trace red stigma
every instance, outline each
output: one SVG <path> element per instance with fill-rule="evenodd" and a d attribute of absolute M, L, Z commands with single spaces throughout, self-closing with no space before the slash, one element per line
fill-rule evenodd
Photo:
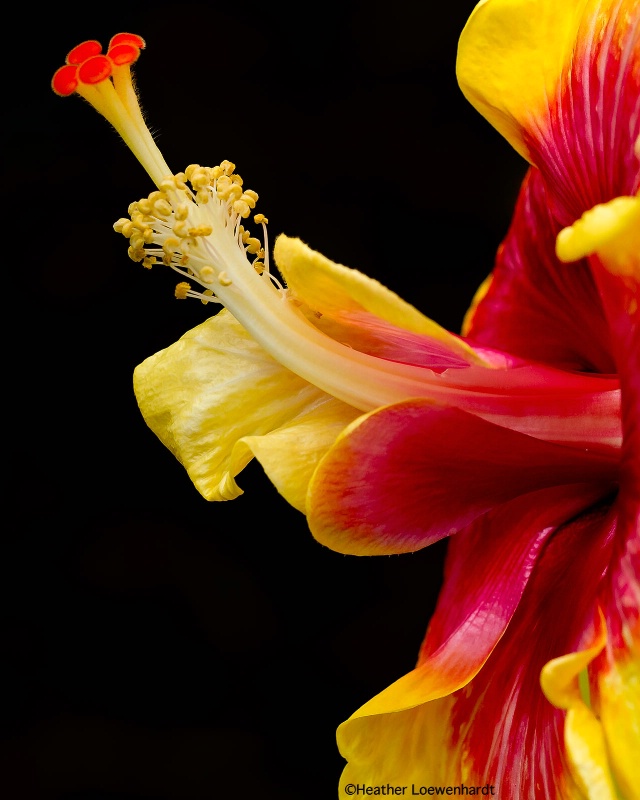
<path fill-rule="evenodd" d="M 82 83 L 89 84 L 96 84 L 100 83 L 109 77 L 112 72 L 112 64 L 109 58 L 103 55 L 97 55 L 90 58 L 80 65 L 78 69 L 78 78 Z"/>
<path fill-rule="evenodd" d="M 139 49 L 144 49 L 146 45 L 143 38 L 135 34 L 127 33 L 120 33 L 113 36 L 109 44 L 109 51 L 117 45 L 124 44 L 131 45 Z"/>
<path fill-rule="evenodd" d="M 113 64 L 119 66 L 134 63 L 138 58 L 140 54 L 139 48 L 127 43 L 121 43 L 109 48 L 107 55 L 108 58 L 112 60 Z"/>
<path fill-rule="evenodd" d="M 52 79 L 52 85 L 53 91 L 62 96 L 67 96 L 75 92 L 79 83 L 94 85 L 99 84 L 110 77 L 114 67 L 132 64 L 138 59 L 140 52 L 145 46 L 145 41 L 139 35 L 122 32 L 112 37 L 109 44 L 109 49 L 106 55 L 102 55 L 102 45 L 96 40 L 87 40 L 74 47 L 68 54 L 66 58 L 66 65 L 57 70 Z"/>
<path fill-rule="evenodd" d="M 52 80 L 52 88 L 55 93 L 61 96 L 68 96 L 74 93 L 78 85 L 77 72 L 77 67 L 73 65 L 67 65 L 58 69 L 55 73 Z"/>
<path fill-rule="evenodd" d="M 80 65 L 89 58 L 97 55 L 102 52 L 102 48 L 99 42 L 95 40 L 89 40 L 79 44 L 70 51 L 66 58 L 66 63 L 70 65 Z"/>

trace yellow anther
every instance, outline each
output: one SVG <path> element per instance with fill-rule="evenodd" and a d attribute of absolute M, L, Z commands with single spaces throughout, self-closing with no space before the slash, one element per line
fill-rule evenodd
<path fill-rule="evenodd" d="M 138 212 L 133 215 L 131 221 L 134 227 L 139 230 L 143 230 L 149 226 L 149 224 L 153 224 L 153 217 Z"/>
<path fill-rule="evenodd" d="M 262 274 L 264 271 L 264 264 L 263 262 L 259 260 L 255 260 L 252 264 L 253 267 L 258 274 Z"/>
<path fill-rule="evenodd" d="M 181 282 L 176 285 L 175 290 L 175 297 L 178 299 L 186 299 L 189 291 L 191 290 L 191 285 L 187 282 Z"/>
<path fill-rule="evenodd" d="M 179 189 L 183 190 L 188 188 L 185 182 L 186 177 L 184 172 L 179 172 L 174 175 L 175 186 Z"/>
<path fill-rule="evenodd" d="M 139 211 L 143 214 L 148 215 L 152 213 L 152 206 L 151 202 L 147 199 L 141 199 L 138 203 L 138 207 Z"/>
<path fill-rule="evenodd" d="M 137 231 L 130 237 L 130 248 L 137 251 L 143 251 L 145 242 L 143 237 L 139 231 Z"/>
<path fill-rule="evenodd" d="M 243 182 L 243 180 L 239 174 L 235 173 L 230 176 L 232 180 L 232 182 L 241 186 L 242 186 Z"/>
<path fill-rule="evenodd" d="M 158 190 L 155 190 L 149 194 L 148 199 L 151 204 L 155 204 L 160 200 L 166 200 L 166 197 L 164 193 Z"/>
<path fill-rule="evenodd" d="M 246 218 L 250 216 L 251 210 L 248 204 L 244 200 L 240 199 L 233 202 L 233 211 L 243 218 Z"/>
<path fill-rule="evenodd" d="M 186 177 L 189 182 L 194 171 L 200 169 L 200 165 L 198 164 L 189 164 L 185 170 L 185 175 Z"/>
<path fill-rule="evenodd" d="M 129 238 L 135 233 L 136 229 L 132 221 L 130 221 L 124 225 L 122 231 L 123 235 Z"/>
<path fill-rule="evenodd" d="M 208 304 L 209 300 L 205 299 L 207 298 L 206 297 L 213 297 L 214 296 L 214 292 L 210 289 L 206 289 L 202 294 L 202 295 L 207 296 L 202 298 L 201 301 L 204 305 Z"/>
<path fill-rule="evenodd" d="M 207 186 L 210 185 L 211 180 L 210 175 L 207 169 L 202 167 L 193 171 L 191 175 L 190 181 L 194 189 L 198 190 Z"/>
<path fill-rule="evenodd" d="M 176 208 L 175 213 L 175 219 L 178 221 L 183 221 L 187 219 L 189 211 L 189 207 L 188 204 L 182 204 Z"/>
<path fill-rule="evenodd" d="M 201 225 L 194 227 L 189 228 L 188 231 L 189 236 L 193 237 L 197 237 L 199 236 L 204 237 L 208 236 L 212 233 L 213 229 L 211 225 L 205 224 L 201 224 Z"/>
<path fill-rule="evenodd" d="M 250 232 L 246 230 L 243 230 L 242 235 L 242 241 L 245 245 L 247 243 L 250 237 Z"/>
<path fill-rule="evenodd" d="M 255 204 L 259 198 L 258 194 L 254 191 L 249 189 L 246 189 L 244 193 L 243 198 L 247 200 L 248 204 L 249 202 L 250 201 L 246 198 L 250 198 L 254 201 L 253 202 L 252 208 L 255 207 Z"/>
<path fill-rule="evenodd" d="M 220 164 L 220 166 L 223 171 L 225 175 L 230 176 L 235 170 L 236 165 L 231 162 L 227 160 L 223 160 Z"/>
<path fill-rule="evenodd" d="M 254 216 L 254 222 L 257 224 L 268 224 L 268 220 L 263 213 L 259 213 Z"/>
<path fill-rule="evenodd" d="M 129 258 L 135 262 L 140 262 L 145 258 L 146 254 L 144 250 L 136 249 L 130 246 L 127 251 Z"/>
<path fill-rule="evenodd" d="M 181 238 L 185 238 L 189 235 L 186 221 L 178 221 L 173 227 L 173 233 L 177 236 Z"/>
<path fill-rule="evenodd" d="M 261 248 L 261 242 L 254 237 L 249 237 L 247 241 L 247 251 L 253 254 L 257 254 Z"/>
<path fill-rule="evenodd" d="M 121 233 L 129 238 L 129 235 L 125 234 L 124 233 L 125 228 L 131 225 L 131 221 L 126 218 L 119 218 L 113 225 L 114 232 Z"/>
<path fill-rule="evenodd" d="M 189 263 L 189 256 L 186 252 L 181 257 L 179 262 L 181 267 L 187 267 Z"/>
<path fill-rule="evenodd" d="M 232 283 L 231 279 L 230 279 L 225 271 L 223 271 L 218 274 L 218 280 L 221 286 L 230 286 Z"/>
<path fill-rule="evenodd" d="M 241 200 L 245 202 L 251 209 L 255 208 L 256 200 L 252 195 L 256 193 L 244 192 L 241 196 Z"/>
<path fill-rule="evenodd" d="M 215 279 L 215 271 L 211 266 L 206 266 L 201 269 L 199 273 L 199 277 L 206 283 L 212 283 Z"/>
<path fill-rule="evenodd" d="M 162 246 L 163 251 L 168 254 L 171 254 L 179 248 L 180 244 L 179 240 L 174 237 L 168 237 Z"/>
<path fill-rule="evenodd" d="M 143 267 L 147 269 L 151 269 L 152 267 L 156 262 L 156 258 L 152 256 L 148 256 L 143 259 L 142 263 Z"/>
<path fill-rule="evenodd" d="M 172 213 L 172 208 L 170 204 L 166 199 L 163 198 L 158 200 L 154 204 L 154 210 L 157 216 L 168 217 Z"/>
<path fill-rule="evenodd" d="M 138 208 L 138 203 L 139 202 L 135 201 L 128 206 L 127 213 L 131 216 L 137 212 Z"/>
<path fill-rule="evenodd" d="M 160 183 L 159 187 L 160 191 L 167 193 L 174 191 L 176 188 L 176 182 L 174 177 L 171 176 L 166 178 Z"/>
<path fill-rule="evenodd" d="M 154 240 L 154 233 L 153 229 L 148 227 L 148 228 L 144 229 L 143 233 L 142 233 L 145 244 L 151 244 Z"/>
<path fill-rule="evenodd" d="M 196 199 L 199 204 L 206 204 L 209 202 L 210 196 L 208 189 L 202 187 L 196 194 Z"/>

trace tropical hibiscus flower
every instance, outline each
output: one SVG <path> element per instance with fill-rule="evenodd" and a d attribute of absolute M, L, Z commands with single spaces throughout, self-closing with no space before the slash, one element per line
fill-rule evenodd
<path fill-rule="evenodd" d="M 638 749 L 640 481 L 639 186 L 640 12 L 636 3 L 483 0 L 460 38 L 459 77 L 464 93 L 531 163 L 507 238 L 465 321 L 464 337 L 449 333 L 376 282 L 325 258 L 298 240 L 279 236 L 273 253 L 285 285 L 270 271 L 265 217 L 256 215 L 262 242 L 245 227 L 258 199 L 228 162 L 171 173 L 141 116 L 129 71 L 145 42 L 129 33 L 114 37 L 105 55 L 93 40 L 75 47 L 52 81 L 58 94 L 80 93 L 115 126 L 158 187 L 114 226 L 129 239 L 129 256 L 146 267 L 162 263 L 182 274 L 175 294 L 223 304 L 223 310 L 135 369 L 134 386 L 144 419 L 184 465 L 197 488 L 209 499 L 228 499 L 240 493 L 235 477 L 254 455 L 285 498 L 306 514 L 315 538 L 342 553 L 406 553 L 451 535 L 443 590 L 414 670 L 362 707 L 338 731 L 339 746 L 348 763 L 341 782 L 341 797 L 381 786 L 493 786 L 501 798 L 638 797 L 632 759 Z"/>

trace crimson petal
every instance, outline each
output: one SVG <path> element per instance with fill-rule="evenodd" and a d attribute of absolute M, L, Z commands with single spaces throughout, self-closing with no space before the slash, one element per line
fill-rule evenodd
<path fill-rule="evenodd" d="M 523 494 L 556 485 L 582 483 L 597 483 L 605 494 L 616 479 L 615 458 L 545 442 L 493 424 L 459 410 L 438 406 L 426 400 L 413 400 L 384 408 L 360 418 L 348 427 L 320 463 L 309 487 L 307 510 L 311 531 L 320 542 L 340 552 L 364 555 L 411 552 L 458 531 L 494 507 Z"/>

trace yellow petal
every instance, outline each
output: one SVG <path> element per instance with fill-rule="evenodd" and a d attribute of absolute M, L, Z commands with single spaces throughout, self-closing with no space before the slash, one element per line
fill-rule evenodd
<path fill-rule="evenodd" d="M 526 160 L 531 160 L 521 130 L 547 114 L 549 98 L 554 97 L 563 67 L 570 57 L 579 22 L 591 0 L 482 0 L 473 11 L 460 37 L 457 61 L 457 75 L 462 92 L 472 104 L 512 145 Z"/>
<path fill-rule="evenodd" d="M 613 274 L 630 277 L 640 280 L 640 197 L 624 196 L 596 206 L 585 212 L 581 218 L 558 234 L 556 245 L 556 252 L 560 260 L 566 262 L 576 261 L 587 256 L 597 253 L 605 267 Z"/>
<path fill-rule="evenodd" d="M 322 399 L 288 423 L 268 434 L 260 436 L 245 436 L 235 445 L 232 456 L 230 471 L 234 474 L 244 466 L 247 449 L 259 460 L 271 482 L 291 505 L 306 514 L 306 502 L 307 488 L 318 463 L 342 432 L 360 413 L 351 407 L 325 395 Z"/>
<path fill-rule="evenodd" d="M 275 242 L 274 255 L 278 268 L 295 297 L 305 303 L 312 309 L 323 314 L 340 316 L 351 312 L 366 311 L 406 331 L 424 335 L 441 342 L 471 363 L 485 363 L 470 346 L 426 316 L 379 282 L 358 271 L 333 262 L 298 239 L 280 235 Z"/>
<path fill-rule="evenodd" d="M 419 795 L 421 787 L 458 785 L 464 782 L 473 785 L 479 783 L 480 778 L 462 752 L 462 747 L 445 745 L 452 740 L 450 727 L 451 711 L 454 701 L 451 695 L 416 707 L 380 716 L 368 716 L 349 724 L 349 759 L 340 779 L 339 798 L 343 800 L 355 795 L 349 786 L 370 787 L 392 786 L 407 787 L 403 796 Z M 340 745 L 342 737 L 340 728 L 337 739 Z M 488 789 L 484 794 L 491 796 Z"/>
<path fill-rule="evenodd" d="M 478 307 L 488 292 L 494 280 L 494 276 L 491 272 L 479 286 L 474 295 L 468 309 L 465 314 L 461 329 L 461 334 L 464 336 L 468 335 L 469 330 L 471 329 L 476 311 Z"/>
<path fill-rule="evenodd" d="M 307 486 L 316 463 L 331 445 L 337 435 L 359 412 L 331 397 L 284 368 L 263 350 L 227 311 L 223 310 L 183 336 L 176 343 L 145 360 L 134 372 L 134 390 L 142 413 L 148 425 L 184 466 L 199 492 L 208 500 L 228 500 L 242 493 L 234 478 L 255 455 L 264 458 L 266 467 L 279 489 L 298 509 L 303 510 Z"/>
<path fill-rule="evenodd" d="M 600 715 L 609 748 L 609 755 L 614 775 L 623 796 L 628 800 L 639 800 L 640 796 L 639 766 L 640 748 L 640 662 L 637 654 L 624 653 L 624 657 L 616 653 L 616 659 L 599 675 Z"/>
<path fill-rule="evenodd" d="M 556 658 L 546 664 L 541 675 L 541 686 L 548 700 L 558 707 L 567 710 L 564 734 L 567 756 L 572 774 L 586 800 L 616 800 L 617 794 L 610 770 L 606 741 L 602 725 L 591 709 L 583 700 L 580 688 L 580 675 L 602 650 L 606 642 L 606 632 L 601 616 L 594 643 L 588 648 Z"/>

